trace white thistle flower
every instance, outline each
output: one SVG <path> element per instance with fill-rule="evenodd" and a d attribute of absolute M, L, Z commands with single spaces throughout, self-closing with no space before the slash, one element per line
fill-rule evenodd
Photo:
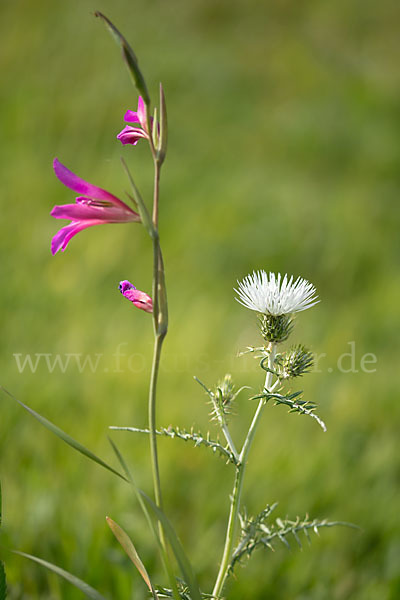
<path fill-rule="evenodd" d="M 282 278 L 281 274 L 267 273 L 262 270 L 247 276 L 240 283 L 238 280 L 238 289 L 235 289 L 239 297 L 235 299 L 244 306 L 260 313 L 275 316 L 280 316 L 302 311 L 314 306 L 318 302 L 315 287 L 307 281 L 299 277 L 295 281 L 292 275 L 289 279 L 287 274 Z"/>

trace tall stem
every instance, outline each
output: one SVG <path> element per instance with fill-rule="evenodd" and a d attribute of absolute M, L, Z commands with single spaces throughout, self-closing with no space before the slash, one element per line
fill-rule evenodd
<path fill-rule="evenodd" d="M 239 464 L 236 469 L 234 484 L 232 494 L 225 543 L 222 559 L 216 582 L 212 593 L 212 597 L 219 598 L 227 576 L 229 564 L 235 536 L 236 524 L 238 514 L 240 506 L 241 491 L 245 469 L 245 464 Z"/>
<path fill-rule="evenodd" d="M 224 586 L 228 573 L 229 566 L 234 545 L 237 522 L 240 506 L 244 475 L 248 456 L 250 449 L 265 402 L 262 398 L 259 403 L 250 426 L 240 454 L 240 461 L 236 468 L 234 484 L 231 498 L 231 502 L 225 543 L 222 560 L 215 585 L 212 594 L 214 598 L 219 598 Z M 271 342 L 268 363 L 268 368 L 272 371 L 275 358 L 276 350 L 276 345 Z M 266 377 L 264 389 L 267 390 L 271 387 L 272 379 L 272 372 L 268 371 Z"/>
<path fill-rule="evenodd" d="M 162 499 L 157 448 L 156 431 L 156 399 L 157 383 L 162 346 L 163 340 L 165 336 L 156 335 L 155 337 L 152 368 L 150 381 L 148 414 L 150 435 L 150 445 L 155 499 L 157 507 L 162 508 Z"/>
<path fill-rule="evenodd" d="M 167 300 L 163 261 L 158 232 L 158 213 L 160 173 L 161 165 L 157 159 L 152 142 L 151 147 L 154 163 L 153 217 L 153 306 L 154 346 L 152 368 L 150 381 L 148 410 L 150 447 L 154 492 L 156 505 L 161 511 L 163 505 L 161 487 L 158 456 L 156 426 L 156 413 L 157 383 L 163 342 L 167 333 L 168 319 Z M 176 600 L 180 598 L 168 550 L 165 534 L 161 522 L 159 522 L 159 534 L 162 547 L 164 564 L 168 573 L 173 595 Z"/>
<path fill-rule="evenodd" d="M 153 313 L 154 334 L 155 336 L 152 368 L 149 392 L 149 403 L 148 407 L 150 438 L 150 444 L 155 500 L 157 506 L 162 510 L 162 498 L 158 459 L 156 425 L 156 402 L 157 384 L 162 345 L 167 332 L 167 303 L 164 273 L 164 268 L 161 251 L 158 232 L 158 205 L 159 195 L 160 165 L 154 155 L 154 169 L 155 173 L 154 180 L 153 207 Z"/>

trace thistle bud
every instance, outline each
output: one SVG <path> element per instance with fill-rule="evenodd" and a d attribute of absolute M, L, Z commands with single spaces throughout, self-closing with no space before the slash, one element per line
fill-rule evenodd
<path fill-rule="evenodd" d="M 299 377 L 311 370 L 314 362 L 313 353 L 301 345 L 298 345 L 289 350 L 288 352 L 277 357 L 276 360 L 277 367 L 280 379 L 287 379 Z"/>

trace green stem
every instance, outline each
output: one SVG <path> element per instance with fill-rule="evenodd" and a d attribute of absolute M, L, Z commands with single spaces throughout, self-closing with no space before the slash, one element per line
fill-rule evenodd
<path fill-rule="evenodd" d="M 152 217 L 153 227 L 153 305 L 154 345 L 153 358 L 149 392 L 149 400 L 148 409 L 150 448 L 155 501 L 158 508 L 162 511 L 163 507 L 157 445 L 156 416 L 157 383 L 163 342 L 167 333 L 168 321 L 167 301 L 163 261 L 158 232 L 158 215 L 159 193 L 160 173 L 161 165 L 157 159 L 153 142 L 150 135 L 150 146 L 154 162 L 153 219 Z M 165 533 L 160 521 L 158 527 L 164 563 L 167 571 L 174 598 L 179 600 L 180 596 L 170 558 Z"/>
<path fill-rule="evenodd" d="M 212 593 L 212 597 L 219 598 L 225 582 L 228 573 L 228 569 L 235 536 L 236 524 L 238 514 L 240 506 L 240 500 L 244 474 L 246 465 L 242 464 L 236 468 L 234 484 L 231 499 L 231 503 L 226 536 L 224 549 L 221 563 L 216 582 Z"/>
<path fill-rule="evenodd" d="M 148 416 L 149 420 L 150 440 L 150 445 L 152 468 L 155 500 L 158 507 L 162 510 L 162 498 L 158 459 L 156 427 L 156 400 L 157 384 L 162 346 L 166 333 L 166 329 L 161 332 L 159 328 L 161 315 L 160 310 L 160 278 L 164 284 L 163 277 L 160 277 L 160 266 L 162 269 L 162 261 L 160 262 L 161 252 L 157 227 L 158 219 L 159 175 L 159 170 L 156 159 L 154 162 L 155 170 L 154 188 L 153 209 L 153 225 L 154 229 L 153 242 L 153 318 L 155 339 L 149 393 Z M 161 529 L 160 536 L 163 537 Z"/>
<path fill-rule="evenodd" d="M 154 490 L 156 505 L 162 509 L 162 497 L 159 470 L 156 434 L 156 395 L 158 374 L 163 340 L 165 336 L 156 335 L 155 338 L 153 358 L 149 394 L 149 412 L 148 416 L 149 420 L 151 458 L 152 463 Z"/>
<path fill-rule="evenodd" d="M 159 368 L 162 346 L 166 334 L 166 330 L 164 333 L 155 335 L 155 340 L 149 394 L 149 416 L 150 444 L 153 479 L 155 499 L 157 507 L 161 510 L 163 505 L 159 469 L 156 433 L 156 393 Z M 180 597 L 168 550 L 165 534 L 160 522 L 158 527 L 164 563 L 168 575 L 175 599 L 179 600 Z"/>
<path fill-rule="evenodd" d="M 252 442 L 254 438 L 263 408 L 265 404 L 265 400 L 261 399 L 256 410 L 245 440 L 239 457 L 240 461 L 236 469 L 234 484 L 231 498 L 231 502 L 225 543 L 222 560 L 214 588 L 212 593 L 212 597 L 219 598 L 222 591 L 229 572 L 229 567 L 234 544 L 237 523 L 240 506 L 244 475 L 248 456 Z M 268 363 L 268 367 L 272 370 L 275 358 L 276 350 L 276 345 L 271 343 Z M 264 389 L 269 389 L 272 382 L 272 372 L 267 372 Z"/>
<path fill-rule="evenodd" d="M 237 462 L 239 462 L 239 454 L 236 449 L 235 445 L 230 434 L 230 432 L 226 423 L 222 423 L 221 427 L 228 445 L 231 451 Z"/>

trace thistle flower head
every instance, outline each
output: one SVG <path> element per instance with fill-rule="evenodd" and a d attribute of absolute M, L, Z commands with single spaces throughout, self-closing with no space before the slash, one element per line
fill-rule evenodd
<path fill-rule="evenodd" d="M 315 288 L 312 284 L 300 277 L 295 280 L 292 275 L 290 279 L 286 273 L 283 278 L 281 274 L 267 273 L 262 270 L 247 276 L 240 283 L 238 280 L 238 289 L 235 289 L 238 295 L 237 300 L 244 306 L 250 309 L 265 315 L 278 316 L 287 315 L 305 310 L 313 306 L 318 302 Z"/>

